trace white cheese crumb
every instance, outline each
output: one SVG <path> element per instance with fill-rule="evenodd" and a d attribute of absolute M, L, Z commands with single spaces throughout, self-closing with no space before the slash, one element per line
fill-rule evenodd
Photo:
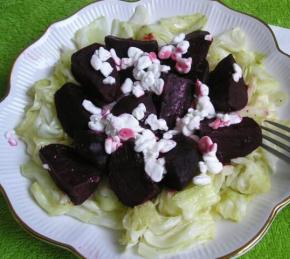
<path fill-rule="evenodd" d="M 233 66 L 234 71 L 235 71 L 232 76 L 234 81 L 236 82 L 240 82 L 238 81 L 242 78 L 243 74 L 242 70 L 240 66 L 238 64 L 234 63 Z"/>
<path fill-rule="evenodd" d="M 177 51 L 181 52 L 183 54 L 187 53 L 188 49 L 189 49 L 190 45 L 189 41 L 182 41 L 178 43 L 177 46 Z"/>
<path fill-rule="evenodd" d="M 127 78 L 124 82 L 121 87 L 121 91 L 125 94 L 128 94 L 132 91 L 133 87 L 133 81 L 129 78 Z"/>
<path fill-rule="evenodd" d="M 100 59 L 102 62 L 107 61 L 110 57 L 111 59 L 111 55 L 110 51 L 109 51 L 102 47 L 100 47 L 98 51 L 98 55 Z"/>
<path fill-rule="evenodd" d="M 211 34 L 207 34 L 204 39 L 207 41 L 213 41 L 213 36 Z"/>
<path fill-rule="evenodd" d="M 116 83 L 116 79 L 114 77 L 110 76 L 106 77 L 103 81 L 104 84 L 107 84 L 112 85 Z"/>
<path fill-rule="evenodd" d="M 157 159 L 148 159 L 145 163 L 145 171 L 150 178 L 155 182 L 159 182 L 164 178 L 162 177 L 166 174 L 166 170 L 164 166 L 165 162 L 164 158 L 161 158 Z"/>
<path fill-rule="evenodd" d="M 145 124 L 150 126 L 153 131 L 158 130 L 163 130 L 167 131 L 168 129 L 168 127 L 166 121 L 163 119 L 157 119 L 157 116 L 154 114 L 150 114 L 147 118 L 145 122 Z"/>
<path fill-rule="evenodd" d="M 104 77 L 108 77 L 113 71 L 113 69 L 111 65 L 109 65 L 111 64 L 107 62 L 103 62 L 101 67 L 100 70 L 100 71 Z"/>
<path fill-rule="evenodd" d="M 50 170 L 50 168 L 48 164 L 43 164 L 43 168 L 47 170 Z"/>
<path fill-rule="evenodd" d="M 100 58 L 96 55 L 93 55 L 90 62 L 92 67 L 97 71 L 100 70 L 101 66 L 102 66 L 102 62 Z"/>
<path fill-rule="evenodd" d="M 183 41 L 184 41 L 185 37 L 185 35 L 186 34 L 182 33 L 178 35 L 173 38 L 172 43 L 173 44 L 177 44 Z"/>
<path fill-rule="evenodd" d="M 146 108 L 144 104 L 142 103 L 141 103 L 132 111 L 132 115 L 138 120 L 142 120 L 144 117 L 146 112 Z"/>
<path fill-rule="evenodd" d="M 133 86 L 133 88 L 132 93 L 138 98 L 144 95 L 145 93 L 140 83 L 139 82 L 135 82 Z"/>
<path fill-rule="evenodd" d="M 102 109 L 99 109 L 101 108 L 95 106 L 91 101 L 85 99 L 82 103 L 82 105 L 84 108 L 86 110 L 92 114 L 99 115 L 102 113 Z"/>
<path fill-rule="evenodd" d="M 196 185 L 204 186 L 209 184 L 211 183 L 211 179 L 210 176 L 209 176 L 205 174 L 201 174 L 199 175 L 194 177 L 193 179 L 193 183 Z"/>
<path fill-rule="evenodd" d="M 142 70 L 146 69 L 152 65 L 152 62 L 149 56 L 145 55 L 143 56 L 142 56 L 138 59 L 137 64 L 137 68 L 138 70 Z"/>
<path fill-rule="evenodd" d="M 143 54 L 144 52 L 140 49 L 135 47 L 131 47 L 128 49 L 128 53 L 127 53 L 129 58 L 130 58 L 134 61 L 138 60 Z"/>
<path fill-rule="evenodd" d="M 178 134 L 178 131 L 176 130 L 170 130 L 166 132 L 163 134 L 163 139 L 167 139 L 168 140 L 173 138 L 173 136 Z"/>

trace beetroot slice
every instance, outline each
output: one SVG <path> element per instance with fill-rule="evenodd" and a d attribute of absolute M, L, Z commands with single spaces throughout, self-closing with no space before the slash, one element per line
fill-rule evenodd
<path fill-rule="evenodd" d="M 78 51 L 72 55 L 72 62 L 71 69 L 72 73 L 78 82 L 79 82 L 84 86 L 90 97 L 99 101 L 101 100 L 105 103 L 109 103 L 115 101 L 121 94 L 120 88 L 119 75 L 115 67 L 115 63 L 111 57 L 108 61 L 114 69 L 110 75 L 116 79 L 116 83 L 112 85 L 103 83 L 104 77 L 99 70 L 98 72 L 92 67 L 90 62 L 93 55 L 96 50 L 103 46 L 99 44 L 95 43 Z"/>
<path fill-rule="evenodd" d="M 210 73 L 209 83 L 210 90 L 209 95 L 214 106 L 217 111 L 226 112 L 237 111 L 243 109 L 247 104 L 248 100 L 247 87 L 242 77 L 238 82 L 233 81 L 233 75 L 234 71 L 233 64 L 236 62 L 232 55 L 229 55 L 219 63 L 213 72 Z"/>
<path fill-rule="evenodd" d="M 132 207 L 143 203 L 147 201 L 152 199 L 158 195 L 160 191 L 158 185 L 149 178 L 144 170 L 144 163 L 143 154 L 134 152 L 134 141 L 131 140 L 124 143 L 122 147 L 112 154 L 109 163 L 109 181 L 112 189 L 115 193 L 121 202 L 127 206 Z"/>
<path fill-rule="evenodd" d="M 188 108 L 190 108 L 192 104 L 194 97 L 194 84 L 191 80 L 183 78 L 171 73 L 169 73 L 164 79 L 165 83 L 162 95 L 157 99 L 156 104 L 158 108 L 159 112 L 159 117 L 165 119 L 169 128 L 173 128 L 175 126 L 177 117 L 183 117 L 187 112 Z"/>
<path fill-rule="evenodd" d="M 210 33 L 206 31 L 195 31 L 186 35 L 185 40 L 189 41 L 190 45 L 190 46 L 186 55 L 189 57 L 192 57 L 193 61 L 192 65 L 194 70 L 201 62 L 202 62 L 206 59 L 209 49 L 209 48 L 212 43 L 212 41 L 205 40 L 205 36 L 210 35 Z"/>
<path fill-rule="evenodd" d="M 119 71 L 120 81 L 121 86 L 127 78 L 130 78 L 133 82 L 136 81 L 136 80 L 133 75 L 133 69 L 134 69 L 133 67 L 129 67 L 129 68 L 122 70 Z"/>
<path fill-rule="evenodd" d="M 85 110 L 82 105 L 83 100 L 88 98 L 85 94 L 83 87 L 71 83 L 67 83 L 58 90 L 55 94 L 55 102 L 57 114 L 59 120 L 64 130 L 70 137 L 74 137 L 74 132 L 78 130 L 84 130 L 88 129 L 88 123 L 90 120 L 90 113 Z"/>
<path fill-rule="evenodd" d="M 209 123 L 214 120 L 206 120 L 201 123 L 200 132 L 200 136 L 209 136 L 215 144 L 216 142 L 218 146 L 217 156 L 219 160 L 223 163 L 230 163 L 230 160 L 234 158 L 247 156 L 249 154 L 257 148 L 262 144 L 262 134 L 260 126 L 252 118 L 244 117 L 241 123 L 232 125 L 228 127 L 218 128 L 220 129 L 215 130 L 209 127 Z"/>
<path fill-rule="evenodd" d="M 195 79 L 200 81 L 205 84 L 207 84 L 209 79 L 209 64 L 207 60 L 205 59 L 200 63 L 196 69 L 194 77 Z"/>
<path fill-rule="evenodd" d="M 165 186 L 171 189 L 176 190 L 182 190 L 192 179 L 195 176 L 199 173 L 198 168 L 198 162 L 202 159 L 198 149 L 197 143 L 193 140 L 179 133 L 174 139 L 177 143 L 176 147 L 167 153 L 164 154 L 165 160 L 166 161 L 165 165 L 167 172 L 162 182 Z"/>
<path fill-rule="evenodd" d="M 92 193 L 96 190 L 97 186 L 100 181 L 102 173 L 98 169 L 93 166 L 89 164 L 84 160 L 71 148 L 67 146 L 58 144 L 51 144 L 40 149 L 40 157 L 43 163 L 49 165 L 49 172 L 56 185 L 69 196 L 72 202 L 76 205 L 82 204 L 85 200 L 89 198 Z"/>
<path fill-rule="evenodd" d="M 109 156 L 105 151 L 104 144 L 106 137 L 107 136 L 103 133 L 99 133 L 89 130 L 85 131 L 79 131 L 75 132 L 74 139 L 74 146 L 77 153 L 85 159 L 89 161 L 93 164 L 99 169 L 105 172 L 107 169 L 107 164 Z"/>
<path fill-rule="evenodd" d="M 213 42 L 205 40 L 205 36 L 210 35 L 210 33 L 206 31 L 197 31 L 187 34 L 185 40 L 189 41 L 190 45 L 187 53 L 182 57 L 187 58 L 192 57 L 192 64 L 190 72 L 186 74 L 180 74 L 175 68 L 176 62 L 170 58 L 165 60 L 162 60 L 162 64 L 165 65 L 170 66 L 171 68 L 170 72 L 192 80 L 195 82 L 198 79 L 203 82 L 206 83 L 208 79 L 209 73 L 209 68 L 208 63 L 206 59 L 210 45 Z"/>
<path fill-rule="evenodd" d="M 142 103 L 144 104 L 146 108 L 146 112 L 144 117 L 142 120 L 143 123 L 149 115 L 152 114 L 157 114 L 157 112 L 151 95 L 150 94 L 146 94 L 138 98 L 133 95 L 129 95 L 124 97 L 118 101 L 116 105 L 113 108 L 111 112 L 116 116 L 118 116 L 124 113 L 128 113 L 131 114 L 134 109 L 140 104 Z"/>
<path fill-rule="evenodd" d="M 140 49 L 144 51 L 145 52 L 156 52 L 157 54 L 158 49 L 158 45 L 157 41 L 154 40 L 150 41 L 143 41 L 130 39 L 126 39 L 113 36 L 106 36 L 105 38 L 105 42 L 106 48 L 110 50 L 112 48 L 114 48 L 117 54 L 120 58 L 126 57 L 128 56 L 127 54 L 129 47 L 135 47 Z"/>
<path fill-rule="evenodd" d="M 193 33 L 187 34 L 185 39 L 190 42 L 190 46 L 187 53 L 186 52 L 185 57 L 191 57 L 192 59 L 192 64 L 191 71 L 187 74 L 184 76 L 191 79 L 195 81 L 198 79 L 203 82 L 205 83 L 205 77 L 207 76 L 206 73 L 208 73 L 208 66 L 206 59 L 210 45 L 211 45 L 212 41 L 205 40 L 205 36 L 210 35 L 210 33 L 206 31 L 194 31 Z"/>

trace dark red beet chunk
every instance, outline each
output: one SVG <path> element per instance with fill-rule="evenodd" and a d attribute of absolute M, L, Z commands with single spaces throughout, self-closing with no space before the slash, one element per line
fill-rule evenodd
<path fill-rule="evenodd" d="M 101 178 L 101 172 L 93 166 L 89 164 L 84 160 L 71 148 L 67 146 L 63 145 L 56 144 L 52 144 L 42 148 L 40 151 L 40 157 L 43 163 L 49 165 L 49 172 L 56 185 L 69 196 L 72 202 L 76 205 L 82 204 L 95 190 Z"/>
<path fill-rule="evenodd" d="M 65 132 L 71 137 L 73 137 L 75 130 L 84 130 L 88 129 L 88 123 L 90 120 L 90 113 L 85 110 L 82 105 L 83 99 L 87 99 L 82 86 L 79 86 L 71 83 L 67 83 L 55 93 L 55 102 L 57 114 L 59 120 Z"/>
<path fill-rule="evenodd" d="M 210 45 L 211 45 L 212 41 L 205 40 L 206 35 L 210 35 L 209 32 L 203 31 L 197 31 L 187 34 L 185 40 L 188 40 L 190 44 L 188 51 L 183 57 L 187 58 L 192 57 L 192 64 L 190 72 L 186 74 L 180 74 L 175 70 L 176 61 L 171 59 L 162 60 L 162 65 L 167 65 L 171 67 L 171 73 L 175 73 L 182 76 L 184 78 L 188 78 L 194 81 L 194 82 L 198 79 L 204 83 L 207 83 L 208 78 L 209 74 L 209 68 L 208 63 L 206 59 Z"/>
<path fill-rule="evenodd" d="M 153 40 L 147 41 L 143 41 L 130 39 L 126 39 L 113 36 L 106 36 L 105 39 L 106 48 L 110 50 L 112 48 L 114 48 L 117 54 L 120 58 L 126 57 L 128 56 L 127 54 L 129 47 L 136 47 L 144 51 L 145 52 L 158 52 L 158 45 L 157 41 Z"/>
<path fill-rule="evenodd" d="M 134 95 L 129 95 L 124 97 L 118 101 L 116 105 L 113 108 L 111 112 L 116 116 L 118 116 L 124 113 L 129 113 L 131 114 L 134 109 L 141 103 L 145 104 L 146 109 L 145 118 L 141 121 L 145 121 L 148 116 L 149 115 L 153 113 L 153 114 L 157 114 L 155 106 L 153 102 L 152 97 L 150 94 L 146 94 L 137 99 Z"/>
<path fill-rule="evenodd" d="M 217 156 L 219 160 L 223 163 L 230 163 L 231 159 L 239 157 L 243 157 L 249 154 L 257 148 L 262 144 L 262 135 L 260 126 L 252 119 L 247 117 L 244 117 L 241 123 L 232 125 L 228 127 L 218 128 L 220 129 L 215 130 L 209 127 L 209 123 L 213 120 L 206 120 L 201 123 L 200 132 L 200 136 L 207 136 L 211 138 L 214 143 L 217 143 L 218 147 Z"/>
<path fill-rule="evenodd" d="M 187 53 L 184 57 L 191 57 L 192 59 L 192 64 L 191 71 L 186 75 L 185 76 L 195 81 L 198 79 L 203 82 L 204 78 L 200 78 L 204 76 L 204 74 L 208 73 L 208 67 L 206 66 L 207 62 L 206 59 L 210 45 L 211 45 L 212 41 L 205 40 L 205 36 L 210 35 L 210 33 L 206 31 L 194 31 L 193 33 L 187 34 L 185 39 L 189 41 L 190 45 L 190 46 Z"/>
<path fill-rule="evenodd" d="M 156 197 L 160 191 L 158 185 L 151 180 L 144 170 L 144 162 L 143 155 L 134 151 L 134 141 L 128 141 L 123 144 L 124 145 L 112 154 L 109 163 L 109 181 L 112 189 L 115 193 L 121 202 L 127 206 L 132 207 L 143 203 Z"/>
<path fill-rule="evenodd" d="M 207 60 L 205 59 L 204 61 L 200 63 L 196 70 L 194 79 L 195 78 L 205 84 L 207 84 L 209 79 L 209 65 Z"/>
<path fill-rule="evenodd" d="M 130 78 L 133 82 L 136 81 L 133 75 L 133 67 L 130 67 L 124 70 L 121 70 L 119 71 L 120 81 L 121 86 L 127 78 Z"/>
<path fill-rule="evenodd" d="M 205 31 L 195 31 L 186 35 L 185 40 L 189 41 L 190 45 L 189 50 L 188 48 L 187 56 L 189 56 L 193 58 L 193 63 L 194 65 L 198 64 L 206 58 L 208 53 L 209 48 L 213 41 L 209 41 L 205 39 L 206 36 L 211 34 L 209 32 Z"/>
<path fill-rule="evenodd" d="M 177 143 L 176 147 L 167 153 L 164 154 L 165 160 L 166 161 L 165 165 L 167 172 L 162 182 L 165 186 L 171 189 L 176 190 L 182 190 L 192 179 L 192 178 L 198 174 L 198 162 L 202 159 L 198 149 L 197 143 L 193 140 L 181 134 L 174 137 L 174 139 Z"/>
<path fill-rule="evenodd" d="M 95 50 L 99 49 L 102 45 L 95 43 L 78 51 L 72 55 L 72 63 L 71 67 L 72 73 L 78 82 L 79 82 L 84 86 L 90 97 L 98 100 L 102 100 L 103 102 L 108 103 L 112 102 L 118 98 L 121 95 L 119 79 L 119 75 L 115 67 L 113 59 L 111 58 L 107 61 L 114 69 L 110 75 L 116 79 L 116 83 L 112 85 L 103 83 L 104 76 L 102 75 L 100 71 L 97 71 L 92 67 L 90 62 Z"/>
<path fill-rule="evenodd" d="M 101 170 L 106 171 L 107 167 L 107 163 L 109 156 L 105 151 L 104 147 L 104 143 L 106 138 L 105 134 L 101 133 L 99 133 L 89 130 L 85 131 L 79 131 L 75 132 L 74 139 L 74 145 L 76 152 L 80 154 L 83 158 L 89 161 L 95 165 L 95 166 Z"/>
<path fill-rule="evenodd" d="M 209 95 L 214 106 L 217 111 L 226 112 L 237 111 L 242 109 L 246 106 L 248 101 L 247 87 L 242 77 L 237 83 L 233 79 L 233 75 L 234 71 L 233 64 L 236 62 L 232 55 L 229 55 L 218 64 L 214 71 L 210 73 L 210 77 L 208 83 L 210 88 Z"/>
<path fill-rule="evenodd" d="M 164 80 L 165 81 L 163 93 L 156 103 L 157 107 L 159 107 L 159 117 L 165 119 L 169 128 L 174 127 L 176 122 L 177 117 L 183 117 L 191 106 L 194 98 L 194 84 L 191 80 L 183 78 L 171 73 L 169 73 Z"/>

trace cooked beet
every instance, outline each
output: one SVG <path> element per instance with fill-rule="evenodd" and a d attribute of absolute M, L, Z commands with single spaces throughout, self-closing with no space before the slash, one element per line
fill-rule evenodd
<path fill-rule="evenodd" d="M 204 61 L 200 63 L 198 67 L 197 66 L 195 74 L 193 78 L 195 78 L 195 79 L 200 81 L 205 84 L 207 84 L 209 79 L 209 65 L 207 60 L 205 59 Z"/>
<path fill-rule="evenodd" d="M 144 161 L 142 153 L 136 153 L 134 150 L 134 141 L 128 141 L 123 144 L 123 146 L 113 153 L 110 159 L 109 164 L 109 181 L 112 189 L 115 193 L 121 202 L 127 206 L 132 207 L 143 203 L 157 196 L 160 191 L 158 185 L 151 180 L 144 170 Z"/>
<path fill-rule="evenodd" d="M 138 98 L 133 95 L 129 95 L 124 97 L 118 101 L 116 105 L 113 108 L 111 112 L 116 116 L 118 116 L 124 113 L 129 113 L 131 114 L 134 109 L 141 103 L 145 104 L 146 109 L 145 118 L 141 121 L 145 121 L 146 118 L 151 114 L 157 114 L 155 106 L 153 102 L 152 97 L 150 94 L 146 94 Z"/>
<path fill-rule="evenodd" d="M 83 87 L 71 83 L 67 83 L 58 90 L 55 94 L 55 102 L 57 114 L 59 120 L 64 130 L 70 137 L 74 137 L 74 132 L 78 130 L 84 130 L 88 129 L 88 123 L 90 119 L 90 113 L 85 110 L 82 105 L 83 100 L 87 98 L 84 92 Z"/>
<path fill-rule="evenodd" d="M 207 136 L 211 138 L 214 143 L 217 143 L 218 147 L 217 156 L 219 160 L 223 163 L 229 163 L 231 159 L 239 157 L 243 157 L 249 154 L 257 148 L 262 144 L 262 135 L 260 126 L 252 118 L 244 117 L 241 123 L 232 125 L 228 127 L 224 127 L 214 130 L 208 124 L 214 120 L 205 120 L 201 123 L 200 132 L 200 136 Z"/>
<path fill-rule="evenodd" d="M 165 119 L 169 128 L 174 127 L 176 122 L 177 117 L 183 117 L 191 106 L 192 102 L 194 98 L 194 85 L 193 81 L 189 80 L 190 79 L 183 78 L 171 73 L 164 77 L 165 82 L 163 92 L 156 102 L 157 107 L 159 107 L 159 117 Z"/>
<path fill-rule="evenodd" d="M 39 153 L 41 159 L 44 164 L 48 165 L 50 174 L 57 186 L 69 196 L 72 202 L 76 205 L 82 204 L 85 200 L 89 198 L 92 193 L 96 190 L 97 186 L 100 181 L 102 173 L 95 167 L 88 163 L 84 160 L 71 148 L 67 146 L 58 144 L 51 144 L 42 148 L 41 148 Z"/>
<path fill-rule="evenodd" d="M 219 63 L 213 72 L 210 73 L 209 83 L 210 90 L 209 95 L 214 106 L 217 111 L 226 112 L 237 111 L 243 109 L 247 104 L 248 100 L 247 87 L 245 83 L 243 77 L 236 83 L 233 78 L 234 70 L 233 66 L 236 62 L 232 55 L 229 55 Z"/>
<path fill-rule="evenodd" d="M 109 103 L 115 101 L 119 97 L 121 93 L 120 88 L 119 75 L 115 67 L 113 59 L 111 58 L 107 61 L 114 69 L 110 75 L 116 79 L 116 83 L 112 85 L 103 83 L 104 77 L 100 71 L 96 71 L 91 65 L 91 59 L 95 51 L 101 47 L 102 45 L 95 43 L 78 51 L 72 55 L 72 62 L 71 69 L 73 74 L 77 81 L 81 83 L 85 88 L 91 98 L 94 98 L 98 100 L 103 100 L 104 103 Z"/>
<path fill-rule="evenodd" d="M 193 64 L 198 64 L 205 59 L 208 53 L 209 48 L 212 43 L 213 42 L 205 39 L 205 37 L 210 35 L 210 33 L 206 31 L 195 31 L 186 35 L 185 40 L 189 41 L 190 45 L 190 46 L 188 50 L 187 55 L 193 58 Z"/>
<path fill-rule="evenodd" d="M 157 54 L 158 49 L 158 45 L 157 41 L 153 40 L 149 41 L 143 41 L 130 39 L 126 39 L 113 36 L 106 36 L 105 39 L 106 48 L 110 50 L 112 48 L 114 48 L 117 54 L 120 58 L 129 56 L 127 54 L 129 47 L 136 47 L 144 51 L 145 52 L 156 52 Z"/>
<path fill-rule="evenodd" d="M 83 158 L 89 161 L 95 165 L 95 166 L 101 170 L 106 171 L 107 169 L 107 163 L 109 155 L 105 152 L 104 145 L 105 140 L 107 136 L 103 133 L 99 133 L 89 130 L 85 131 L 79 131 L 75 132 L 74 139 L 74 145 L 76 152 L 80 154 Z"/>
<path fill-rule="evenodd" d="M 206 84 L 209 74 L 209 68 L 208 63 L 206 59 L 210 45 L 211 45 L 212 41 L 205 40 L 205 37 L 211 33 L 204 31 L 194 31 L 193 33 L 187 34 L 185 40 L 189 41 L 190 45 L 187 53 L 183 57 L 187 58 L 192 57 L 192 64 L 190 72 L 186 74 L 180 74 L 175 70 L 176 61 L 171 59 L 162 60 L 162 65 L 167 65 L 171 67 L 171 73 L 175 73 L 183 77 L 183 78 L 187 78 L 193 80 L 194 82 L 198 79 Z"/>
<path fill-rule="evenodd" d="M 177 143 L 176 147 L 167 153 L 164 154 L 165 160 L 166 161 L 165 165 L 167 172 L 162 182 L 165 186 L 171 189 L 176 190 L 182 190 L 192 179 L 195 176 L 199 173 L 198 168 L 198 163 L 201 159 L 201 156 L 198 150 L 198 147 L 196 142 L 190 138 L 180 134 L 174 137 L 174 139 Z"/>
<path fill-rule="evenodd" d="M 193 33 L 187 34 L 185 39 L 190 42 L 190 46 L 187 53 L 186 53 L 185 57 L 191 57 L 192 59 L 192 64 L 191 71 L 186 76 L 195 81 L 198 77 L 202 82 L 202 78 L 199 78 L 200 74 L 204 74 L 204 69 L 206 69 L 205 64 L 206 59 L 210 45 L 211 45 L 212 41 L 206 40 L 205 37 L 210 35 L 210 33 L 206 31 L 194 31 Z"/>
<path fill-rule="evenodd" d="M 133 82 L 136 81 L 133 75 L 133 69 L 134 69 L 133 67 L 129 67 L 129 68 L 122 70 L 119 71 L 120 81 L 121 86 L 127 78 L 130 78 Z"/>

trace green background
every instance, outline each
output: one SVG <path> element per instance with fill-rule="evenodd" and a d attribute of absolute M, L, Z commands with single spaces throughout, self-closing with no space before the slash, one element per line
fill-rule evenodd
<path fill-rule="evenodd" d="M 94 1 L 86 0 L 0 0 L 0 97 L 4 96 L 8 83 L 9 72 L 15 59 L 20 52 L 35 40 L 41 36 L 49 24 L 69 16 L 75 12 L 80 8 Z M 0 193 L 0 258 L 4 259 L 43 258 L 73 258 L 76 257 L 69 252 L 36 239 L 22 229 L 14 220 L 2 195 Z M 265 258 L 281 258 L 285 259 L 290 258 L 290 206 L 288 206 L 276 218 L 268 233 L 258 245 L 244 256 L 242 258 L 248 259 Z M 223 2 L 235 9 L 240 10 L 259 17 L 268 23 L 285 27 L 290 28 L 290 0 L 223 0 Z"/>

